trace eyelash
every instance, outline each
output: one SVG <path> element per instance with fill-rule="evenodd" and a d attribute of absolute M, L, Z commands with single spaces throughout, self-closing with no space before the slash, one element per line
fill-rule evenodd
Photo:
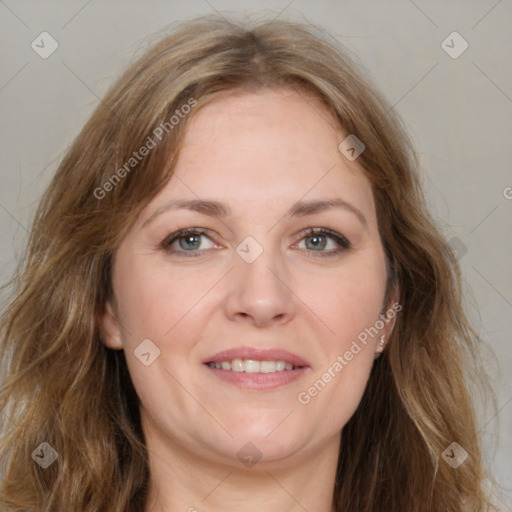
<path fill-rule="evenodd" d="M 310 258 L 323 257 L 333 257 L 351 248 L 352 246 L 348 239 L 341 235 L 325 228 L 315 228 L 309 227 L 302 232 L 300 241 L 306 238 L 314 236 L 325 236 L 334 240 L 339 247 L 328 251 L 316 251 L 306 249 L 306 256 Z M 181 253 L 188 257 L 199 257 L 204 250 L 195 250 L 189 251 L 172 249 L 171 246 L 175 241 L 188 236 L 206 236 L 211 239 L 208 235 L 208 230 L 201 228 L 186 228 L 177 231 L 168 236 L 161 244 L 162 249 L 170 253 Z"/>

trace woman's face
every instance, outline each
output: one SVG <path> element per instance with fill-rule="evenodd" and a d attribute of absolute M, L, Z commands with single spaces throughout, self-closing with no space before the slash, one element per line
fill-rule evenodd
<path fill-rule="evenodd" d="M 383 308 L 386 280 L 385 258 L 379 235 L 371 186 L 356 162 L 342 156 L 337 146 L 348 136 L 337 130 L 327 110 L 315 99 L 288 89 L 223 95 L 195 112 L 188 125 L 175 175 L 142 213 L 117 251 L 112 274 L 116 307 L 109 307 L 99 322 L 104 343 L 111 348 L 124 349 L 131 377 L 141 401 L 141 414 L 147 441 L 159 439 L 162 446 L 177 446 L 196 456 L 241 464 L 248 457 L 262 462 L 303 456 L 338 444 L 340 431 L 354 413 L 360 401 L 372 367 L 378 342 L 389 326 L 363 343 L 365 329 L 374 327 Z M 185 227 L 193 231 L 174 235 Z"/>

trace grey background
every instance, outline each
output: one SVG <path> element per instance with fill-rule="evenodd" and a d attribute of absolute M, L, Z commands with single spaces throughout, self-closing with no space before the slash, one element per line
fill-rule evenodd
<path fill-rule="evenodd" d="M 498 412 L 481 407 L 479 426 L 486 442 L 486 457 L 496 479 L 509 490 L 498 497 L 504 510 L 512 511 L 512 352 L 510 348 L 512 324 L 512 274 L 509 269 L 512 258 L 511 220 L 512 216 L 511 128 L 512 124 L 512 0 L 450 1 L 398 0 L 389 1 L 271 0 L 258 2 L 218 0 L 128 2 L 91 0 L 56 1 L 0 0 L 0 37 L 1 53 L 0 86 L 1 131 L 0 230 L 0 282 L 5 282 L 11 274 L 25 242 L 27 230 L 37 201 L 67 148 L 118 73 L 150 44 L 168 25 L 197 14 L 252 13 L 318 23 L 356 53 L 375 83 L 403 118 L 421 157 L 423 182 L 431 208 L 451 243 L 459 247 L 466 286 L 466 304 L 475 324 L 497 359 L 490 354 L 483 361 L 492 374 L 497 393 Z M 49 32 L 60 46 L 51 56 L 44 60 L 30 46 L 43 30 Z M 470 45 L 458 58 L 449 57 L 441 43 L 456 30 Z M 453 52 L 461 48 L 459 41 L 447 38 Z"/>

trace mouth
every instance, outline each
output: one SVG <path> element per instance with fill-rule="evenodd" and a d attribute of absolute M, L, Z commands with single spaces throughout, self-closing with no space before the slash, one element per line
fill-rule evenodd
<path fill-rule="evenodd" d="M 203 361 L 204 366 L 216 377 L 242 388 L 259 390 L 272 389 L 285 385 L 301 377 L 310 367 L 308 363 L 297 355 L 284 350 L 267 350 L 247 348 L 242 348 L 224 351 L 216 354 Z"/>
<path fill-rule="evenodd" d="M 288 362 L 281 360 L 266 360 L 262 361 L 251 359 L 234 359 L 230 361 L 228 360 L 217 362 L 213 362 L 213 361 L 206 363 L 210 368 L 213 368 L 236 372 L 255 373 L 264 373 L 262 374 L 296 370 L 304 366 L 295 366 Z"/>

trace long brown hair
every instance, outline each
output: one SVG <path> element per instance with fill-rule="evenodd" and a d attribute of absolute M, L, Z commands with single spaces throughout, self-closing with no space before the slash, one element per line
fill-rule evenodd
<path fill-rule="evenodd" d="M 372 184 L 381 235 L 388 261 L 389 283 L 399 288 L 402 308 L 387 348 L 375 364 L 358 410 L 343 429 L 334 499 L 339 512 L 491 510 L 483 489 L 485 474 L 471 393 L 486 381 L 476 381 L 480 340 L 463 311 L 459 265 L 427 210 L 418 178 L 417 159 L 399 119 L 342 48 L 313 27 L 290 22 L 232 23 L 216 18 L 201 18 L 183 24 L 141 56 L 110 89 L 63 159 L 36 212 L 24 260 L 12 281 L 13 297 L 1 318 L 1 367 L 0 410 L 2 414 L 0 507 L 4 510 L 124 512 L 143 511 L 149 478 L 148 459 L 138 410 L 139 402 L 128 372 L 124 352 L 107 349 L 99 340 L 96 319 L 112 296 L 111 269 L 113 254 L 140 211 L 170 178 L 189 116 L 213 97 L 237 90 L 256 90 L 268 87 L 292 87 L 298 92 L 313 92 L 330 110 L 346 134 L 355 134 L 366 146 L 358 161 Z M 440 455 L 454 441 L 470 455 L 457 469 L 450 466 Z M 44 470 L 35 458 L 57 453 L 57 459 Z M 133 156 L 144 146 L 150 149 L 143 158 Z"/>

